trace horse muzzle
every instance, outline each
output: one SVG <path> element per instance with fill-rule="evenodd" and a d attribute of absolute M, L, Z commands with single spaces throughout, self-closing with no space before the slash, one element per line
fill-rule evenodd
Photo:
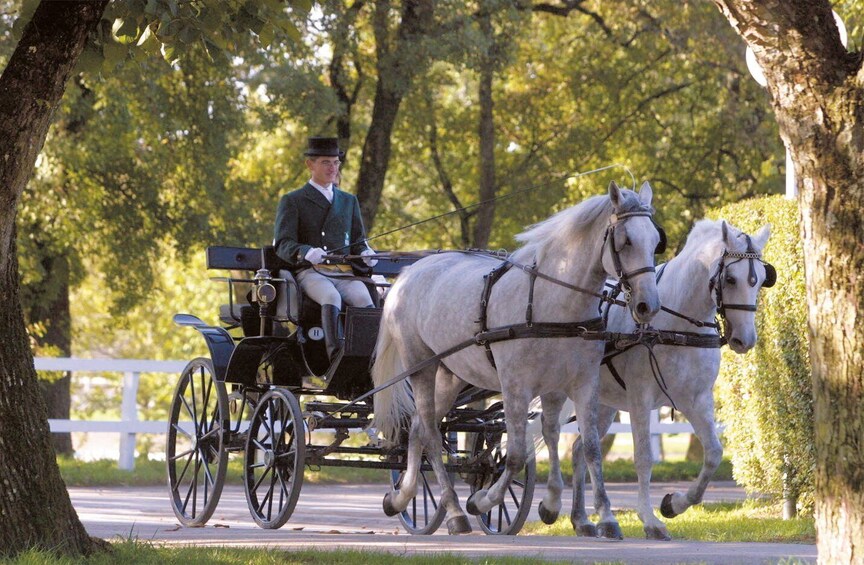
<path fill-rule="evenodd" d="M 636 322 L 640 324 L 649 323 L 660 310 L 661 306 L 657 289 L 653 276 L 649 277 L 642 277 L 645 281 L 640 281 L 642 284 L 635 285 L 631 292 L 629 304 L 631 315 Z"/>

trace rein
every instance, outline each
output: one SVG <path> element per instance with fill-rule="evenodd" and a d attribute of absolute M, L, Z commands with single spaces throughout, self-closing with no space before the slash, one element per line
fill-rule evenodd
<path fill-rule="evenodd" d="M 480 329 L 474 336 L 416 364 L 384 383 L 363 394 L 333 413 L 340 413 L 371 396 L 440 361 L 445 358 L 473 345 L 484 346 L 491 364 L 496 367 L 489 344 L 501 341 L 530 338 L 562 338 L 579 337 L 589 340 L 608 340 L 604 319 L 600 317 L 578 322 L 533 322 L 533 295 L 535 278 L 539 278 L 571 290 L 592 296 L 610 304 L 626 306 L 627 302 L 574 285 L 543 273 L 536 268 L 536 264 L 529 266 L 519 263 L 509 256 L 503 257 L 495 252 L 476 250 L 458 250 L 458 252 L 471 255 L 497 257 L 504 262 L 484 277 L 485 283 L 481 298 Z M 486 325 L 486 312 L 492 287 L 511 267 L 516 267 L 531 276 L 525 323 L 489 329 Z M 617 215 L 613 214 L 604 236 L 604 246 L 607 240 L 612 241 L 610 248 L 618 275 L 625 279 L 642 273 L 655 271 L 654 266 L 645 267 L 626 273 L 621 265 L 620 257 L 614 246 L 614 238 L 609 237 L 618 223 L 630 217 L 653 216 L 649 209 Z M 630 295 L 628 286 L 626 293 L 628 301 Z"/>
<path fill-rule="evenodd" d="M 653 350 L 653 345 L 666 345 L 705 348 L 720 348 L 727 343 L 727 331 L 728 321 L 725 313 L 726 309 L 757 312 L 756 304 L 725 304 L 722 291 L 724 270 L 739 261 L 746 259 L 750 262 L 748 282 L 752 288 L 758 282 L 755 270 L 755 261 L 761 261 L 766 266 L 766 280 L 762 282 L 765 287 L 773 286 L 776 275 L 774 267 L 764 261 L 753 246 L 749 235 L 743 234 L 747 241 L 747 252 L 731 252 L 724 248 L 715 272 L 709 280 L 709 292 L 714 291 L 716 308 L 722 322 L 703 322 L 661 305 L 663 311 L 687 321 L 697 327 L 709 327 L 715 330 L 717 334 L 702 334 L 694 332 L 669 331 L 650 328 L 641 329 L 635 334 L 617 334 L 621 337 L 617 339 L 610 333 L 603 362 L 620 386 L 626 390 L 626 385 L 612 363 L 613 358 L 638 345 L 643 345 L 648 349 L 650 362 L 655 382 L 670 402 L 673 409 L 677 409 L 668 391 Z M 663 264 L 657 273 L 656 280 L 658 284 L 667 265 Z M 736 260 L 727 265 L 725 261 L 728 256 Z M 633 336 L 639 337 L 633 341 Z"/>

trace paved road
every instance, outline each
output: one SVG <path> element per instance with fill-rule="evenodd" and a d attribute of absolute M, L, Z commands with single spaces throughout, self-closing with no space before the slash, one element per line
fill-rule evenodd
<path fill-rule="evenodd" d="M 227 485 L 214 515 L 205 528 L 184 528 L 179 525 L 169 506 L 166 488 L 69 488 L 73 503 L 90 535 L 112 540 L 131 537 L 171 545 L 249 546 L 286 549 L 327 548 L 362 549 L 406 554 L 449 553 L 475 558 L 513 555 L 574 562 L 617 561 L 654 564 L 681 563 L 707 563 L 728 564 L 773 563 L 790 558 L 801 563 L 816 563 L 816 546 L 800 544 L 661 542 L 633 539 L 614 541 L 567 537 L 531 536 L 485 536 L 475 526 L 475 533 L 454 538 L 447 536 L 445 526 L 435 536 L 409 536 L 401 530 L 398 519 L 385 517 L 381 509 L 381 501 L 386 485 L 325 486 L 305 484 L 296 509 L 287 524 L 280 530 L 264 530 L 257 527 L 249 515 L 242 488 Z M 617 508 L 634 508 L 636 499 L 635 484 L 609 484 L 610 498 Z M 744 492 L 732 483 L 712 483 L 705 497 L 706 501 L 737 500 L 744 498 Z M 682 485 L 658 483 L 652 486 L 652 502 L 657 506 L 665 493 L 682 489 Z M 539 484 L 530 520 L 537 520 L 536 504 L 544 493 Z M 460 492 L 462 502 L 467 497 Z"/>

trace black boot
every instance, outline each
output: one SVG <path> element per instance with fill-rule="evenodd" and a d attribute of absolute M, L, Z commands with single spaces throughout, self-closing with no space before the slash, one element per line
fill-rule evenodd
<path fill-rule="evenodd" d="M 342 349 L 344 341 L 341 325 L 339 319 L 340 310 L 337 306 L 330 304 L 322 305 L 322 326 L 324 333 L 325 346 L 330 360 L 333 361 Z"/>

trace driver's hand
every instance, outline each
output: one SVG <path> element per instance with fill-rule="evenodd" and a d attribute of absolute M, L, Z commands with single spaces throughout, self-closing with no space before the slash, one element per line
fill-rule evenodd
<path fill-rule="evenodd" d="M 378 259 L 366 258 L 364 257 L 363 260 L 366 265 L 371 268 L 378 264 Z M 375 251 L 371 249 L 366 249 L 359 255 L 363 256 L 374 255 Z"/>
<path fill-rule="evenodd" d="M 314 265 L 321 264 L 326 253 L 322 248 L 316 248 L 318 247 L 310 249 L 305 256 L 305 260 Z"/>

